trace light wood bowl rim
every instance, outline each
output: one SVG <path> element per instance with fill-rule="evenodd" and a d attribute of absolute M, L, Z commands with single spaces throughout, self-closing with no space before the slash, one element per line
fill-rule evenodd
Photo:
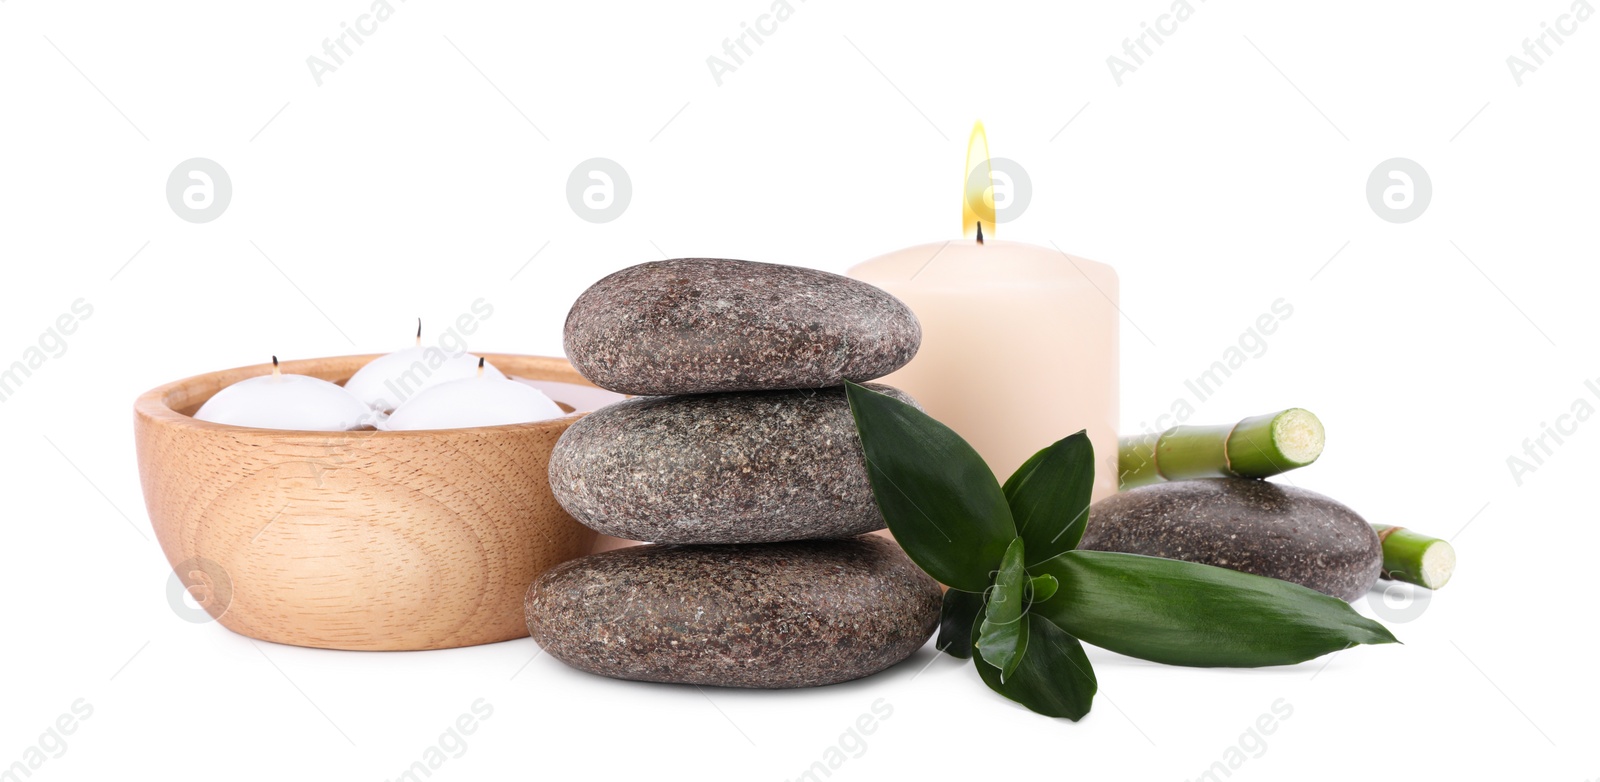
<path fill-rule="evenodd" d="M 457 432 L 488 433 L 564 428 L 588 413 L 576 411 L 558 418 L 523 423 L 478 427 L 424 430 L 312 430 L 266 429 L 204 421 L 177 411 L 172 400 L 182 394 L 191 406 L 204 402 L 187 399 L 198 385 L 217 384 L 217 390 L 240 380 L 271 373 L 272 363 L 266 362 L 198 374 L 164 384 L 141 394 L 135 401 L 135 413 L 164 427 L 238 436 L 276 439 L 298 435 L 321 438 L 337 435 L 342 438 L 408 440 L 427 440 Z M 568 383 L 593 388 L 598 388 L 575 370 L 566 358 L 519 354 L 477 352 L 472 355 L 482 356 L 506 374 L 537 381 Z M 341 383 L 350 376 L 331 378 L 325 368 L 330 362 L 344 362 L 352 365 L 351 374 L 363 365 L 385 354 L 356 354 L 280 361 L 281 372 L 306 374 Z"/>

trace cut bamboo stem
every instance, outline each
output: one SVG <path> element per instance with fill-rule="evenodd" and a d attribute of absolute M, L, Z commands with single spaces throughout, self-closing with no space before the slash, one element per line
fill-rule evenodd
<path fill-rule="evenodd" d="M 1372 524 L 1382 543 L 1383 557 L 1383 578 L 1435 589 L 1443 587 L 1451 578 L 1456 562 L 1455 552 L 1448 541 L 1431 537 L 1402 527 Z"/>
<path fill-rule="evenodd" d="M 1233 425 L 1176 426 L 1158 434 L 1128 436 L 1119 440 L 1119 468 L 1121 487 L 1125 489 L 1160 481 L 1218 477 L 1265 478 L 1310 464 L 1321 455 L 1325 439 L 1324 427 L 1316 416 L 1305 409 L 1292 408 L 1270 414 L 1246 418 Z"/>

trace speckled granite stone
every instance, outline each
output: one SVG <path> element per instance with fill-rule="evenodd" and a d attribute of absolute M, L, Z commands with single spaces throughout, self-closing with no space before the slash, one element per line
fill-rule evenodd
<path fill-rule="evenodd" d="M 863 453 L 843 387 L 818 389 L 636 398 L 608 405 L 568 427 L 550 456 L 549 475 L 555 499 L 581 524 L 616 537 L 663 543 L 725 544 L 847 537 L 886 527 L 869 484 Z M 915 405 L 909 396 L 893 388 L 875 384 L 868 386 Z"/>
<path fill-rule="evenodd" d="M 1378 578 L 1382 562 L 1381 546 L 1375 532 L 1358 514 L 1342 504 L 1314 492 L 1261 480 L 1228 478 L 1169 482 L 1136 488 L 1094 503 L 1080 548 L 1147 555 L 1196 562 L 1290 581 L 1351 602 L 1367 592 Z"/>
<path fill-rule="evenodd" d="M 847 379 L 858 383 L 887 375 L 910 361 L 920 344 L 921 328 L 909 307 L 881 289 L 843 276 L 804 268 L 737 260 L 693 258 L 643 263 L 606 276 L 578 297 L 565 322 L 565 350 L 575 369 L 598 386 L 625 394 L 652 395 L 837 386 Z"/>
<path fill-rule="evenodd" d="M 833 684 L 873 674 L 907 658 L 931 636 L 940 615 L 941 592 L 936 582 L 915 566 L 893 542 L 874 535 L 842 540 L 724 546 L 649 545 L 615 550 L 570 561 L 542 573 L 526 593 L 525 608 L 530 633 L 545 651 L 569 665 L 599 675 L 632 680 L 738 687 L 783 688 Z"/>

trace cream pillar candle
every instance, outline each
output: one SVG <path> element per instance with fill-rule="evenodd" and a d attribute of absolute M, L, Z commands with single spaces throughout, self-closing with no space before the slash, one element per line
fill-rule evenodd
<path fill-rule="evenodd" d="M 1118 279 L 1113 267 L 1036 245 L 967 239 L 912 247 L 864 262 L 848 271 L 849 276 L 881 287 L 905 302 L 920 319 L 923 337 L 919 352 L 908 365 L 882 380 L 916 397 L 929 414 L 952 428 L 974 446 L 1002 482 L 1033 453 L 1060 438 L 1086 428 L 1096 454 L 1095 500 L 1111 495 L 1117 488 L 1118 358 Z"/>

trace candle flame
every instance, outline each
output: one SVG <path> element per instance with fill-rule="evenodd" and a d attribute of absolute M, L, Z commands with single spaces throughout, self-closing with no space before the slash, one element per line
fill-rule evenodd
<path fill-rule="evenodd" d="M 984 225 L 988 228 L 987 234 L 991 237 L 995 234 L 995 210 L 992 174 L 985 130 L 982 121 L 976 121 L 970 135 L 964 172 L 963 201 L 963 236 L 976 239 L 981 243 L 985 234 Z"/>

